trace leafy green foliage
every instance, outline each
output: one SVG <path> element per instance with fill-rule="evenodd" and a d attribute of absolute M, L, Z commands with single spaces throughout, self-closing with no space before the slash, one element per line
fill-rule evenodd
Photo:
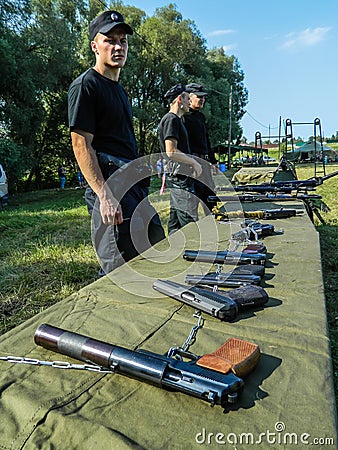
<path fill-rule="evenodd" d="M 95 0 L 86 1 L 82 0 L 0 0 L 0 57 L 3 62 L 0 89 L 0 158 L 7 172 L 11 191 L 51 186 L 50 181 L 60 162 L 75 172 L 75 161 L 70 143 L 67 121 L 67 91 L 72 80 L 94 63 L 88 35 L 88 22 L 102 12 L 102 6 Z M 141 155 L 158 152 L 157 125 L 168 108 L 162 98 L 167 89 L 179 82 L 201 82 L 210 93 L 205 111 L 210 127 L 211 142 L 215 145 L 228 139 L 229 117 L 227 106 L 231 84 L 233 88 L 232 140 L 238 140 L 242 134 L 239 122 L 247 102 L 247 93 L 243 83 L 244 75 L 236 58 L 227 56 L 221 48 L 207 51 L 205 41 L 194 22 L 184 18 L 172 3 L 157 9 L 152 17 L 147 17 L 144 11 L 132 6 L 125 6 L 122 1 L 113 1 L 110 7 L 121 11 L 127 22 L 131 24 L 135 32 L 130 38 L 129 58 L 121 76 L 121 81 L 128 93 L 132 103 L 136 135 Z"/>

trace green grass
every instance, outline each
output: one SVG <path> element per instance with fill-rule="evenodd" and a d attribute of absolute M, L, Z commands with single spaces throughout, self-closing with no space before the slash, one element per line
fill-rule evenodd
<path fill-rule="evenodd" d="M 96 279 L 99 266 L 91 241 L 90 228 L 90 220 L 83 198 L 83 189 L 66 189 L 64 190 L 49 190 L 20 194 L 10 197 L 10 203 L 0 215 L 0 256 L 1 260 L 0 271 L 0 334 L 3 334 L 36 314 L 68 296 Z M 337 276 L 338 270 L 337 244 L 338 232 L 338 175 L 317 188 L 316 193 L 321 195 L 332 211 L 328 213 L 321 212 L 326 224 L 321 224 L 315 215 L 315 224 L 320 235 L 324 283 L 336 394 L 338 400 L 338 332 L 337 328 L 338 314 L 337 300 L 338 282 Z M 169 213 L 168 195 L 160 196 L 156 194 L 160 181 L 155 177 L 152 184 L 153 192 L 150 197 L 160 214 L 165 229 Z M 305 179 L 314 176 L 313 166 L 299 165 L 297 169 L 298 179 Z M 327 165 L 327 173 L 338 170 L 338 165 Z M 227 176 L 231 176 L 232 172 L 226 172 Z"/>
<path fill-rule="evenodd" d="M 10 198 L 10 203 L 0 215 L 0 231 L 1 235 L 0 252 L 1 263 L 0 270 L 0 333 L 3 333 L 96 279 L 98 268 L 98 263 L 91 243 L 90 228 L 90 219 L 84 204 L 83 194 L 82 190 L 71 189 L 62 191 L 52 190 L 34 192 L 16 195 Z"/>
<path fill-rule="evenodd" d="M 325 225 L 321 224 L 315 215 L 315 224 L 320 237 L 325 298 L 326 304 L 331 351 L 334 377 L 336 401 L 338 406 L 338 274 L 338 258 L 337 254 L 338 246 L 338 181 L 338 176 L 337 176 L 326 181 L 316 189 L 316 193 L 322 196 L 324 201 L 329 207 L 331 211 L 327 213 L 320 213 L 325 221 Z M 301 165 L 297 165 L 297 175 L 299 179 L 305 179 L 313 176 L 314 172 L 313 165 Z M 338 164 L 330 164 L 326 166 L 326 173 L 328 174 L 338 170 Z"/>

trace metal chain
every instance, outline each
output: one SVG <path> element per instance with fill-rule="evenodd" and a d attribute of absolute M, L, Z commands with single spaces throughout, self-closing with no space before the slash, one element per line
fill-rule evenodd
<path fill-rule="evenodd" d="M 198 318 L 198 323 L 194 326 L 193 326 L 187 339 L 183 345 L 182 348 L 184 351 L 188 351 L 191 345 L 196 341 L 196 337 L 198 330 L 202 328 L 204 324 L 204 320 L 200 311 L 195 311 L 195 312 L 192 317 Z"/>
<path fill-rule="evenodd" d="M 100 366 L 87 364 L 77 364 L 61 361 L 48 361 L 18 356 L 6 356 L 0 357 L 0 361 L 5 361 L 10 363 L 34 365 L 39 366 L 48 366 L 60 369 L 69 369 L 84 370 L 103 373 L 114 373 L 113 369 L 109 370 Z M 184 356 L 195 359 L 198 357 L 194 354 L 189 352 L 190 346 L 194 344 L 198 330 L 202 328 L 204 324 L 204 319 L 202 316 L 201 311 L 196 310 L 193 315 L 193 317 L 198 318 L 197 324 L 193 326 L 187 339 L 181 347 L 171 347 L 167 353 L 168 357 L 176 357 L 181 358 Z"/>
<path fill-rule="evenodd" d="M 61 361 L 47 361 L 30 358 L 15 356 L 7 356 L 3 357 L 0 357 L 0 361 L 6 361 L 10 363 L 24 364 L 40 366 L 49 366 L 54 368 L 63 369 L 69 369 L 84 370 L 103 373 L 114 373 L 114 370 L 110 370 L 97 365 L 83 364 L 75 364 L 67 362 Z"/>
<path fill-rule="evenodd" d="M 196 359 L 199 357 L 193 353 L 189 352 L 190 347 L 196 340 L 196 336 L 199 329 L 203 327 L 204 323 L 204 320 L 202 316 L 201 311 L 197 310 L 193 313 L 193 317 L 198 318 L 197 325 L 193 326 L 190 332 L 188 337 L 184 343 L 181 347 L 175 346 L 177 347 L 172 347 L 167 351 L 167 356 L 172 358 L 174 357 L 181 360 L 185 357 L 191 359 Z"/>

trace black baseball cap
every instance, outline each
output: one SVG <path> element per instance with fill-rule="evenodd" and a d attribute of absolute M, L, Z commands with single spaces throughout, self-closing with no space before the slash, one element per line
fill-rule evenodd
<path fill-rule="evenodd" d="M 184 92 L 186 92 L 186 87 L 184 84 L 180 83 L 178 84 L 177 84 L 168 90 L 164 95 L 164 96 L 169 102 L 170 103 L 174 100 L 181 94 Z"/>
<path fill-rule="evenodd" d="M 119 26 L 125 29 L 126 34 L 132 35 L 133 31 L 131 27 L 125 23 L 123 16 L 119 12 L 115 11 L 105 11 L 93 20 L 90 23 L 89 28 L 90 38 L 92 41 L 99 32 L 103 34 L 107 33 L 115 27 Z"/>
<path fill-rule="evenodd" d="M 205 93 L 203 86 L 199 84 L 196 83 L 186 84 L 186 91 L 189 93 L 193 93 L 198 96 L 203 96 L 208 95 L 206 91 Z"/>

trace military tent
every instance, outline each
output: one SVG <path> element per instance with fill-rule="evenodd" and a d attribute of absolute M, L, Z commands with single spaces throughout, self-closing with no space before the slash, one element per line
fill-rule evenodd
<path fill-rule="evenodd" d="M 316 152 L 317 156 L 321 155 L 322 149 L 325 157 L 326 155 L 328 159 L 334 161 L 338 156 L 338 152 L 332 148 L 324 144 L 321 146 L 320 142 L 315 143 L 314 141 L 309 141 L 296 149 L 287 152 L 287 160 L 297 162 L 304 161 L 313 161 L 315 157 Z"/>

